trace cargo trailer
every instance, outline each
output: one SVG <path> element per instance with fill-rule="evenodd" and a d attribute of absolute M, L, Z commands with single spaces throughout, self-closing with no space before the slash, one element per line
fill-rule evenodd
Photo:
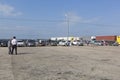
<path fill-rule="evenodd" d="M 101 40 L 108 41 L 116 41 L 116 36 L 96 36 L 96 40 L 99 41 L 103 41 Z"/>

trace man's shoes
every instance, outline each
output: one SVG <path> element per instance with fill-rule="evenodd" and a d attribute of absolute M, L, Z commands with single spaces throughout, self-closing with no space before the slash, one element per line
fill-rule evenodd
<path fill-rule="evenodd" d="M 9 56 L 11 53 L 12 52 L 8 52 Z"/>

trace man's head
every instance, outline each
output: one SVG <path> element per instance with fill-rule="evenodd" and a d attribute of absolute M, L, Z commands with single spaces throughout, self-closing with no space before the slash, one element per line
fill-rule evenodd
<path fill-rule="evenodd" d="M 15 35 L 14 37 L 13 35 L 13 39 L 16 39 Z"/>

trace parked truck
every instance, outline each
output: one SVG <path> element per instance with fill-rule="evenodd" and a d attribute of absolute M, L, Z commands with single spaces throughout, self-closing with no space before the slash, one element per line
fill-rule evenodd
<path fill-rule="evenodd" d="M 120 46 L 120 36 L 117 36 L 116 41 Z"/>

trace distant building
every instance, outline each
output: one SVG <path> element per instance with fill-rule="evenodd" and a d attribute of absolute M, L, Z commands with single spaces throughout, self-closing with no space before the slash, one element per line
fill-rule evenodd
<path fill-rule="evenodd" d="M 51 40 L 66 40 L 64 41 L 71 40 L 69 41 L 74 40 L 80 40 L 80 37 L 51 37 Z"/>
<path fill-rule="evenodd" d="M 84 40 L 88 40 L 87 41 L 91 40 L 91 36 L 84 36 L 80 37 Z"/>

